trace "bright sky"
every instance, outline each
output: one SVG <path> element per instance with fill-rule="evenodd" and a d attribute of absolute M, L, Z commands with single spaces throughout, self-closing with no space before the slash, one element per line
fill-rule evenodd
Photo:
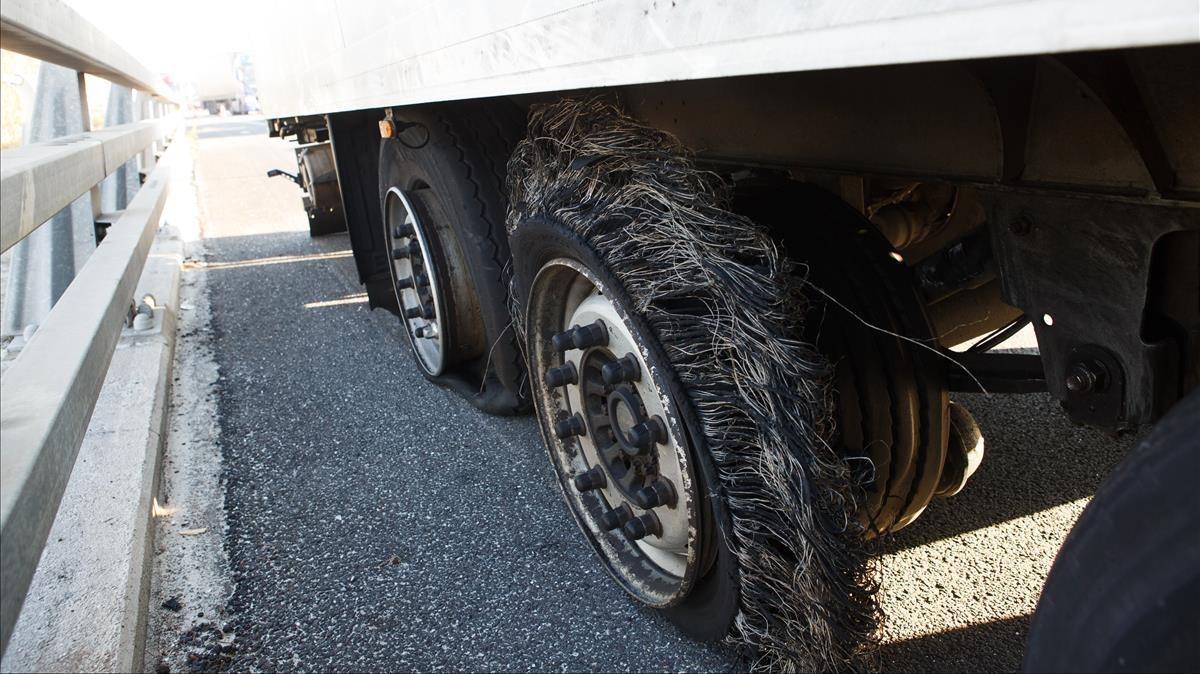
<path fill-rule="evenodd" d="M 172 75 L 185 81 L 200 62 L 206 57 L 233 52 L 255 52 L 256 34 L 264 30 L 287 30 L 286 18 L 274 26 L 266 20 L 271 2 L 255 0 L 63 0 L 70 6 L 153 71 Z"/>

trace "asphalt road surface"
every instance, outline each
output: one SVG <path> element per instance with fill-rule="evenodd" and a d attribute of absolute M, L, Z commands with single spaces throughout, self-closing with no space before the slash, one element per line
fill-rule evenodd
<path fill-rule="evenodd" d="M 592 670 L 613 671 L 744 670 L 748 664 L 728 647 L 691 642 L 653 611 L 634 605 L 603 572 L 562 504 L 533 418 L 491 418 L 424 380 L 411 360 L 395 317 L 368 309 L 344 235 L 310 239 L 296 186 L 264 176 L 268 168 L 295 169 L 291 145 L 267 137 L 264 123 L 234 118 L 201 122 L 192 133 L 204 242 L 187 270 L 180 373 L 206 371 L 198 353 L 212 359 L 212 380 L 176 386 L 175 415 L 212 414 L 212 430 L 197 433 L 194 420 L 177 418 L 168 447 L 167 512 L 161 522 L 147 664 L 176 671 L 226 667 L 238 670 Z M 989 449 L 980 472 L 961 495 L 935 503 L 918 523 L 886 542 L 882 551 L 883 606 L 888 615 L 878 666 L 887 671 L 1010 671 L 1019 668 L 1029 617 L 1057 546 L 1103 477 L 1131 445 L 1070 424 L 1046 396 L 962 396 L 983 426 Z M 201 504 L 204 479 L 218 492 L 213 502 Z"/>

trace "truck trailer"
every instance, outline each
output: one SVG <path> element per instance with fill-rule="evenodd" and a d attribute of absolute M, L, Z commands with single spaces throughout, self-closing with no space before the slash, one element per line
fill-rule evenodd
<path fill-rule="evenodd" d="M 982 463 L 984 435 L 955 393 L 1049 393 L 1071 421 L 1115 434 L 1150 431 L 1093 499 L 1058 554 L 1032 624 L 1025 661 L 1028 670 L 1193 669 L 1200 624 L 1200 509 L 1193 483 L 1200 470 L 1200 7 L 1194 0 L 954 0 L 725 2 L 718 0 L 540 0 L 522 3 L 349 2 L 275 7 L 286 18 L 257 65 L 260 96 L 273 137 L 293 138 L 313 235 L 346 231 L 371 307 L 395 314 L 408 340 L 382 359 L 419 370 L 489 414 L 535 414 L 565 503 L 604 568 L 625 591 L 697 639 L 729 639 L 749 649 L 760 669 L 821 670 L 861 666 L 877 637 L 880 615 L 872 554 L 881 538 L 917 522 L 930 501 L 959 493 Z M 1038 352 L 996 351 L 998 345 L 1031 325 Z"/>

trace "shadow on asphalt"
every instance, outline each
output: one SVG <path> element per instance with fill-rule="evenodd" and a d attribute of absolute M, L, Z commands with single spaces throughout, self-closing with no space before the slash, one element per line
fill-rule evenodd
<path fill-rule="evenodd" d="M 881 648 L 880 655 L 883 672 L 958 672 L 981 671 L 1019 671 L 1024 651 L 1024 644 L 1031 616 L 1025 615 L 890 643 Z"/>

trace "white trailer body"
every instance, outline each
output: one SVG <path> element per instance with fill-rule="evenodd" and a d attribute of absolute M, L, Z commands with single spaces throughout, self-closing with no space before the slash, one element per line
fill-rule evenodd
<path fill-rule="evenodd" d="M 272 16 L 289 16 L 288 22 L 265 34 L 260 67 L 260 95 L 267 115 L 281 117 L 503 95 L 745 75 L 1179 44 L 1200 40 L 1200 4 L 1192 0 L 899 0 L 892 2 L 841 0 L 702 2 L 694 0 L 534 0 L 527 2 L 374 2 L 370 0 L 305 4 L 298 13 L 287 10 L 295 3 L 278 0 Z"/>

